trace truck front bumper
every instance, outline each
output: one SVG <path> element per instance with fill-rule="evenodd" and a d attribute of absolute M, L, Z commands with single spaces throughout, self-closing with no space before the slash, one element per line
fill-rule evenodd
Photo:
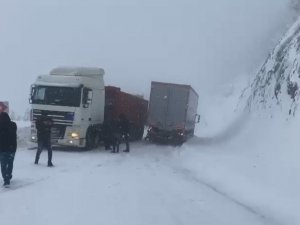
<path fill-rule="evenodd" d="M 84 143 L 83 139 L 57 139 L 59 140 L 54 140 L 53 144 L 56 145 L 54 144 L 65 146 L 83 147 L 84 147 Z"/>
<path fill-rule="evenodd" d="M 51 141 L 52 145 L 63 146 L 67 146 L 72 147 L 70 146 L 79 147 L 84 147 L 85 145 L 85 139 L 52 139 Z M 33 135 L 31 137 L 31 141 L 35 143 L 37 143 L 37 137 Z"/>

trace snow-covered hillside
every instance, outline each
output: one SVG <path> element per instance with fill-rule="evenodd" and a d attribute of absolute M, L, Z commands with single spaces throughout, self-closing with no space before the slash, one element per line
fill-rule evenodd
<path fill-rule="evenodd" d="M 254 81 L 249 88 L 248 87 L 243 95 L 243 102 L 245 98 L 249 98 L 246 105 L 250 111 L 254 111 L 262 109 L 267 110 L 272 114 L 276 111 L 282 111 L 284 114 L 296 116 L 299 103 L 299 98 L 300 94 L 299 90 L 300 86 L 300 18 L 290 29 L 275 48 L 273 52 L 269 56 L 258 73 Z"/>

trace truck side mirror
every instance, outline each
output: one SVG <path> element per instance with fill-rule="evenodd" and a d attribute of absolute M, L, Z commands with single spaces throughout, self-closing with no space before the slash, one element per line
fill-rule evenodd
<path fill-rule="evenodd" d="M 29 104 L 32 104 L 32 100 L 34 96 L 35 90 L 35 86 L 31 86 L 31 88 L 29 100 Z"/>

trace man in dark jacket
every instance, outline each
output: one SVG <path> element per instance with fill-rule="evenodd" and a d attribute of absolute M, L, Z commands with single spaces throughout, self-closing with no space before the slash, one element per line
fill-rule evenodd
<path fill-rule="evenodd" d="M 4 182 L 4 186 L 10 185 L 10 181 L 12 177 L 13 165 L 15 154 L 17 147 L 17 133 L 16 135 L 17 128 L 16 123 L 12 122 L 9 116 L 6 112 L 1 112 L 0 115 L 0 153 L 1 171 Z"/>
<path fill-rule="evenodd" d="M 112 122 L 114 122 L 110 119 L 105 119 L 103 123 L 102 131 L 103 133 L 103 138 L 105 150 L 111 150 L 111 146 L 113 145 L 113 126 Z"/>
<path fill-rule="evenodd" d="M 42 152 L 43 148 L 46 148 L 48 152 L 48 167 L 52 167 L 53 166 L 52 161 L 52 157 L 51 138 L 51 129 L 53 125 L 53 121 L 52 120 L 47 114 L 45 111 L 44 112 L 43 110 L 41 115 L 36 121 L 37 136 L 38 148 L 36 154 L 35 160 L 35 164 L 38 164 L 41 152 Z"/>
<path fill-rule="evenodd" d="M 119 115 L 119 127 L 122 140 L 126 143 L 126 149 L 122 152 L 128 152 L 130 151 L 129 142 L 130 123 L 125 114 L 123 114 L 123 113 Z"/>

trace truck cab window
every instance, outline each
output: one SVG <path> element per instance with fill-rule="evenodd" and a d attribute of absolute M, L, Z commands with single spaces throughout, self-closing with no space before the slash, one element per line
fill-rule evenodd
<path fill-rule="evenodd" d="M 81 89 L 78 87 L 64 87 L 44 86 L 36 86 L 32 88 L 31 103 L 34 104 L 42 104 L 55 105 L 64 106 L 77 107 L 80 105 L 81 93 Z"/>
<path fill-rule="evenodd" d="M 47 89 L 43 88 L 39 88 L 35 90 L 35 92 L 34 96 L 35 100 L 44 100 L 45 96 L 45 90 Z"/>

